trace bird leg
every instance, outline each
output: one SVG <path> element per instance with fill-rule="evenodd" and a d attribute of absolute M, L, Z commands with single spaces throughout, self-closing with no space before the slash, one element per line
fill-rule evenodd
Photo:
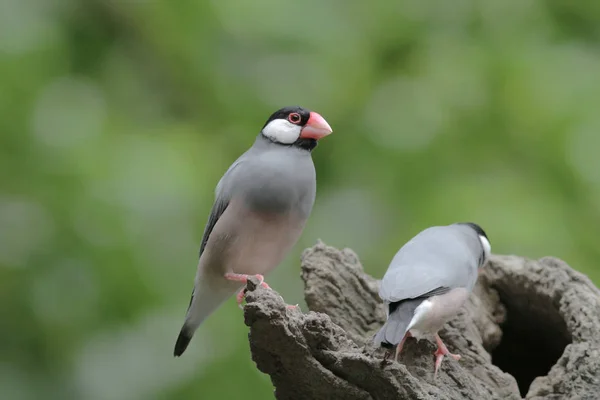
<path fill-rule="evenodd" d="M 259 285 L 270 290 L 270 286 L 264 281 L 264 276 L 259 274 L 254 275 L 250 275 L 230 273 L 227 273 L 223 276 L 228 280 L 240 282 L 247 283 L 249 277 L 253 276 L 259 280 Z M 243 287 L 236 296 L 236 301 L 239 307 L 242 308 L 242 303 L 244 299 L 246 291 L 246 287 Z"/>
<path fill-rule="evenodd" d="M 400 342 L 397 346 L 395 356 L 395 360 L 397 363 L 399 355 L 402 350 L 404 344 L 407 338 L 412 337 L 410 331 L 407 331 L 404 336 Z"/>
<path fill-rule="evenodd" d="M 457 361 L 460 360 L 461 356 L 457 354 L 453 354 L 449 352 L 449 351 L 437 333 L 435 335 L 435 339 L 438 346 L 437 350 L 434 354 L 436 357 L 435 366 L 434 379 L 436 379 L 438 370 L 442 362 L 445 355 L 447 355 L 453 358 Z"/>

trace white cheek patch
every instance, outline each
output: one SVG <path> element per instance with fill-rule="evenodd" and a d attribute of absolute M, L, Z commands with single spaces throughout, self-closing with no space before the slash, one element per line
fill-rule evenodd
<path fill-rule="evenodd" d="M 479 236 L 479 238 L 483 247 L 486 258 L 487 258 L 490 256 L 491 252 L 491 245 L 487 238 L 486 238 L 483 236 Z"/>
<path fill-rule="evenodd" d="M 286 120 L 282 119 L 275 119 L 265 126 L 262 132 L 265 136 L 276 142 L 284 144 L 291 144 L 295 142 L 299 137 L 301 133 L 301 127 L 293 124 Z"/>

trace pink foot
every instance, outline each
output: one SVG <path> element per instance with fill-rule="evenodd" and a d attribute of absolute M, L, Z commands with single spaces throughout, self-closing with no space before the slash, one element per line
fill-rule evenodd
<path fill-rule="evenodd" d="M 412 337 L 410 331 L 407 331 L 401 341 L 397 346 L 395 357 L 395 360 L 397 363 L 399 355 L 402 350 L 404 344 L 407 338 Z"/>
<path fill-rule="evenodd" d="M 295 305 L 287 305 L 286 308 L 289 309 L 295 309 L 299 307 L 299 305 L 297 304 Z"/>
<path fill-rule="evenodd" d="M 234 281 L 246 283 L 249 277 L 253 276 L 259 280 L 261 286 L 270 290 L 270 286 L 264 281 L 264 276 L 259 274 L 255 275 L 250 275 L 230 273 L 225 273 L 224 277 L 229 280 Z M 242 308 L 242 303 L 245 297 L 245 287 L 240 290 L 236 296 L 236 301 L 239 307 Z"/>
<path fill-rule="evenodd" d="M 245 287 L 241 289 L 240 290 L 236 296 L 236 301 L 240 309 L 244 309 L 243 308 L 242 304 L 245 297 Z"/>
<path fill-rule="evenodd" d="M 461 356 L 457 354 L 453 354 L 449 352 L 449 351 L 437 333 L 436 332 L 435 337 L 438 348 L 434 354 L 436 358 L 435 364 L 434 379 L 437 377 L 437 373 L 441 365 L 444 356 L 447 355 L 451 357 L 457 361 L 460 360 Z"/>
<path fill-rule="evenodd" d="M 259 280 L 261 284 L 264 282 L 264 278 L 261 274 L 253 275 L 240 274 L 232 273 L 227 273 L 223 276 L 227 279 L 232 281 L 236 281 L 246 283 L 249 277 L 253 276 Z"/>

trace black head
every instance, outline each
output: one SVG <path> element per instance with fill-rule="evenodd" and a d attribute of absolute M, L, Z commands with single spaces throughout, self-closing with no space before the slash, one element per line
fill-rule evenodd
<path fill-rule="evenodd" d="M 478 224 L 470 222 L 458 223 L 458 224 L 468 226 L 476 232 L 481 242 L 482 248 L 482 252 L 479 263 L 482 267 L 486 260 L 489 256 L 491 252 L 491 243 L 487 235 L 483 229 Z"/>
<path fill-rule="evenodd" d="M 466 222 L 462 223 L 458 223 L 461 225 L 465 225 L 471 227 L 478 235 L 483 237 L 487 239 L 489 242 L 489 239 L 487 235 L 483 229 L 478 224 L 470 222 Z"/>
<path fill-rule="evenodd" d="M 289 106 L 280 109 L 274 112 L 265 123 L 262 129 L 263 129 L 272 121 L 278 119 L 288 120 L 290 122 L 301 127 L 305 126 L 308 121 L 310 117 L 310 110 L 305 109 L 299 106 Z"/>
<path fill-rule="evenodd" d="M 273 113 L 266 122 L 261 130 L 261 134 L 269 140 L 275 143 L 287 146 L 296 146 L 310 151 L 316 146 L 319 139 L 330 134 L 332 131 L 330 127 L 323 117 L 317 113 L 298 106 L 293 106 L 280 109 Z"/>

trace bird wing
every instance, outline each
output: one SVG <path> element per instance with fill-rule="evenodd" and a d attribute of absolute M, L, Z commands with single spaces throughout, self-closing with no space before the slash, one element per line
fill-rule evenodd
<path fill-rule="evenodd" d="M 227 183 L 236 168 L 243 163 L 245 153 L 233 163 L 225 173 L 218 183 L 215 190 L 215 200 L 208 218 L 208 220 L 204 230 L 199 252 L 199 259 L 203 253 L 209 238 L 217 222 L 229 205 L 231 198 L 231 189 Z M 188 312 L 193 302 L 195 291 L 195 287 L 194 285 L 187 310 Z"/>
<path fill-rule="evenodd" d="M 226 197 L 217 195 L 215 201 L 213 205 L 206 225 L 200 247 L 199 253 L 199 257 L 201 257 L 203 253 L 211 233 L 220 217 L 225 211 L 229 205 L 230 199 Z"/>
<path fill-rule="evenodd" d="M 233 163 L 225 173 L 218 183 L 215 190 L 215 200 L 210 213 L 203 235 L 199 252 L 199 258 L 203 253 L 207 242 L 217 222 L 227 208 L 231 199 L 231 189 L 227 183 L 235 169 L 243 163 L 243 158 L 241 157 Z"/>
<path fill-rule="evenodd" d="M 421 232 L 402 247 L 394 257 L 381 283 L 380 290 L 380 296 L 383 300 L 391 302 L 443 294 L 454 288 L 461 287 L 472 288 L 477 277 L 477 267 L 478 255 L 480 251 L 477 236 L 460 227 L 451 225 L 429 228 Z"/>

